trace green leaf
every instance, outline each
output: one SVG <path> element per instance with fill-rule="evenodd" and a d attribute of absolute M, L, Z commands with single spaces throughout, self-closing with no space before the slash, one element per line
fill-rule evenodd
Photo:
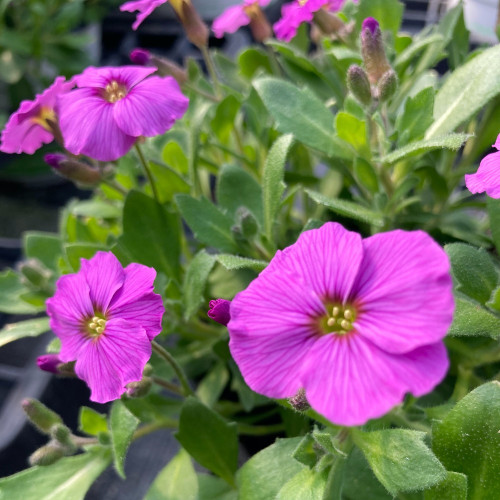
<path fill-rule="evenodd" d="M 262 197 L 262 190 L 258 181 L 251 175 L 240 167 L 233 165 L 225 165 L 220 171 L 217 189 L 217 198 L 218 204 L 234 217 L 238 208 L 244 206 L 251 211 L 262 226 L 263 222 Z"/>
<path fill-rule="evenodd" d="M 225 480 L 230 484 L 234 486 L 234 474 L 237 468 L 238 446 L 237 428 L 235 423 L 225 421 L 222 417 L 193 397 L 188 397 L 182 407 L 179 423 L 179 430 L 175 436 L 181 444 L 195 460 Z"/>
<path fill-rule="evenodd" d="M 83 500 L 88 489 L 109 464 L 111 460 L 109 450 L 99 447 L 95 447 L 82 455 L 63 458 L 52 465 L 46 466 L 35 466 L 11 476 L 0 479 L 0 498 L 7 500 L 13 499 L 34 500 Z"/>
<path fill-rule="evenodd" d="M 2 346 L 16 340 L 26 337 L 35 337 L 40 335 L 50 329 L 48 317 L 33 319 L 11 324 L 6 324 L 0 331 L 0 346 Z"/>
<path fill-rule="evenodd" d="M 180 227 L 178 216 L 169 212 L 155 200 L 138 191 L 131 191 L 125 201 L 123 217 L 123 233 L 117 244 L 113 249 L 119 258 L 132 262 L 137 262 L 154 268 L 165 273 L 169 277 L 178 278 L 180 271 L 179 267 L 180 245 L 179 237 Z"/>
<path fill-rule="evenodd" d="M 98 199 L 93 199 L 91 200 L 80 201 L 71 205 L 71 213 L 78 216 L 100 218 L 117 218 L 121 216 L 121 209 L 115 205 Z"/>
<path fill-rule="evenodd" d="M 177 455 L 162 469 L 150 487 L 143 500 L 198 500 L 198 480 L 189 455 L 187 452 L 181 449 Z"/>
<path fill-rule="evenodd" d="M 241 52 L 238 57 L 238 64 L 242 74 L 250 80 L 259 69 L 263 70 L 268 73 L 272 73 L 272 67 L 268 55 L 261 49 L 254 47 L 250 47 Z"/>
<path fill-rule="evenodd" d="M 218 208 L 205 198 L 198 200 L 188 195 L 177 195 L 175 198 L 176 202 L 183 217 L 194 233 L 196 238 L 201 242 L 227 252 L 236 254 L 237 248 L 231 232 L 233 222 L 231 218 L 219 210 Z"/>
<path fill-rule="evenodd" d="M 95 436 L 102 432 L 107 432 L 108 428 L 106 416 L 88 407 L 83 406 L 80 410 L 79 419 L 79 430 L 87 434 Z"/>
<path fill-rule="evenodd" d="M 185 277 L 183 289 L 183 301 L 185 305 L 184 317 L 187 322 L 197 311 L 200 305 L 203 301 L 205 286 L 210 273 L 216 260 L 215 256 L 207 254 L 205 250 L 201 250 L 189 264 Z"/>
<path fill-rule="evenodd" d="M 449 336 L 487 336 L 496 339 L 500 336 L 500 318 L 481 306 L 478 302 L 468 299 L 464 296 L 456 295 L 455 300 L 455 310 L 452 324 L 448 332 Z"/>
<path fill-rule="evenodd" d="M 460 400 L 443 421 L 435 424 L 433 428 L 432 439 L 432 448 L 447 469 L 456 472 L 467 475 L 468 480 L 468 499 L 474 499 L 495 500 L 500 490 L 500 435 L 499 431 L 500 413 L 500 384 L 497 380 L 482 385 Z"/>
<path fill-rule="evenodd" d="M 276 500 L 323 500 L 323 496 L 327 483 L 329 472 L 329 468 L 324 469 L 321 471 L 317 471 L 313 469 L 305 468 L 298 473 L 286 483 L 285 483 L 276 496 Z"/>
<path fill-rule="evenodd" d="M 340 215 L 374 225 L 379 227 L 383 226 L 384 221 L 382 216 L 371 210 L 353 202 L 336 198 L 330 198 L 325 196 L 320 193 L 306 189 L 306 193 L 315 201 L 320 204 L 325 206 L 334 212 Z"/>
<path fill-rule="evenodd" d="M 356 19 L 358 29 L 361 29 L 362 21 L 368 17 L 373 17 L 378 21 L 382 30 L 391 30 L 395 38 L 401 24 L 404 6 L 399 0 L 361 0 L 359 3 Z"/>
<path fill-rule="evenodd" d="M 369 150 L 367 142 L 367 137 L 366 124 L 364 120 L 362 120 L 351 114 L 342 111 L 337 113 L 335 122 L 335 126 L 339 137 L 353 146 L 357 151 L 369 154 Z"/>
<path fill-rule="evenodd" d="M 413 97 L 409 96 L 405 103 L 404 112 L 398 116 L 396 123 L 396 129 L 399 132 L 398 143 L 401 146 L 413 141 L 419 140 L 423 138 L 427 129 L 433 121 L 433 111 L 435 90 L 431 87 L 427 87 L 419 92 Z"/>
<path fill-rule="evenodd" d="M 196 392 L 197 395 L 202 402 L 209 407 L 212 407 L 218 400 L 229 380 L 229 373 L 224 362 L 219 362 L 213 367 L 201 381 L 198 386 Z"/>
<path fill-rule="evenodd" d="M 367 161 L 362 158 L 356 158 L 354 165 L 354 173 L 357 181 L 371 192 L 373 193 L 377 193 L 379 189 L 378 177 L 376 172 L 373 166 Z"/>
<path fill-rule="evenodd" d="M 238 478 L 239 494 L 239 500 L 274 500 L 276 496 L 284 484 L 291 479 L 305 467 L 294 459 L 292 455 L 302 438 L 297 437 L 288 439 L 279 439 L 272 445 L 259 452 L 248 460 L 242 467 L 239 472 Z"/>
<path fill-rule="evenodd" d="M 74 271 L 78 271 L 80 269 L 81 261 L 80 259 L 83 258 L 89 259 L 93 257 L 97 251 L 106 250 L 105 246 L 101 244 L 89 243 L 68 243 L 64 245 L 64 251 L 66 254 L 67 259 L 71 267 Z"/>
<path fill-rule="evenodd" d="M 30 304 L 23 300 L 22 296 L 30 291 L 30 290 L 21 283 L 19 275 L 9 269 L 2 273 L 0 273 L 0 312 L 11 314 L 33 314 L 41 311 L 45 309 L 45 307 L 38 307 Z"/>
<path fill-rule="evenodd" d="M 276 121 L 276 129 L 285 134 L 291 133 L 301 142 L 330 156 L 351 159 L 352 153 L 348 146 L 335 137 L 334 118 L 330 111 L 317 96 L 307 88 L 301 89 L 290 83 L 277 78 L 265 77 L 255 81 L 254 86 L 269 112 Z"/>
<path fill-rule="evenodd" d="M 110 428 L 115 469 L 122 478 L 125 478 L 124 465 L 126 454 L 134 433 L 139 423 L 139 419 L 134 416 L 120 400 L 113 402 L 110 414 Z"/>
<path fill-rule="evenodd" d="M 366 432 L 356 431 L 354 435 L 355 443 L 361 448 L 375 475 L 391 494 L 395 496 L 399 492 L 408 492 L 426 489 L 440 482 L 445 478 L 446 470 L 429 448 L 424 443 L 425 433 L 402 429 L 391 429 L 382 431 Z"/>
<path fill-rule="evenodd" d="M 455 243 L 444 246 L 450 260 L 453 275 L 457 283 L 456 289 L 484 305 L 488 301 L 498 282 L 498 275 L 495 267 L 488 253 L 483 249 L 479 249 L 463 243 Z"/>
<path fill-rule="evenodd" d="M 268 262 L 261 260 L 246 258 L 228 254 L 219 254 L 215 256 L 217 260 L 225 269 L 230 270 L 247 269 L 251 269 L 258 272 L 262 271 L 268 264 Z"/>
<path fill-rule="evenodd" d="M 234 95 L 229 95 L 217 104 L 214 118 L 210 122 L 212 131 L 213 131 L 221 143 L 225 144 L 229 139 L 234 127 L 235 120 L 241 104 Z"/>
<path fill-rule="evenodd" d="M 217 477 L 206 474 L 198 474 L 199 495 L 197 500 L 238 500 L 238 492 L 224 481 Z"/>
<path fill-rule="evenodd" d="M 452 131 L 471 118 L 491 100 L 500 93 L 500 87 L 498 83 L 500 79 L 500 67 L 497 63 L 500 56 L 500 45 L 496 45 L 484 51 L 456 70 L 446 79 L 444 84 L 435 97 L 434 116 L 434 121 L 426 134 L 427 139 L 442 135 Z"/>
<path fill-rule="evenodd" d="M 432 487 L 424 492 L 424 500 L 467 500 L 467 478 L 464 474 L 448 471 L 446 477 L 443 481 Z"/>
<path fill-rule="evenodd" d="M 382 163 L 389 165 L 421 154 L 430 151 L 438 149 L 444 149 L 457 150 L 473 135 L 467 134 L 449 134 L 445 136 L 437 137 L 431 139 L 427 139 L 410 143 L 396 150 L 381 158 Z"/>
<path fill-rule="evenodd" d="M 272 232 L 279 209 L 281 200 L 285 187 L 283 180 L 286 159 L 291 147 L 293 143 L 293 135 L 286 135 L 277 139 L 270 149 L 264 166 L 262 191 L 265 233 L 270 241 L 272 238 Z"/>
<path fill-rule="evenodd" d="M 52 270 L 58 270 L 58 260 L 62 252 L 62 247 L 60 237 L 54 234 L 41 232 L 30 232 L 23 233 L 23 245 L 26 257 L 29 258 L 37 258 L 48 268 Z"/>

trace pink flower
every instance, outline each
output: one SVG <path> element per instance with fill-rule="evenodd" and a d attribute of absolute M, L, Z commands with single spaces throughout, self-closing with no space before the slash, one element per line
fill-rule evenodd
<path fill-rule="evenodd" d="M 247 25 L 251 22 L 252 11 L 257 7 L 266 7 L 270 2 L 270 0 L 244 0 L 242 4 L 232 6 L 227 9 L 219 16 L 213 22 L 212 28 L 217 38 L 222 38 L 225 33 L 234 33 L 240 28 Z"/>
<path fill-rule="evenodd" d="M 137 30 L 141 23 L 159 6 L 167 2 L 169 0 L 136 0 L 134 1 L 130 1 L 125 3 L 120 6 L 120 11 L 133 12 L 138 11 L 136 19 L 132 26 L 132 30 Z"/>
<path fill-rule="evenodd" d="M 272 398 L 292 398 L 302 389 L 312 408 L 336 424 L 350 426 L 364 424 L 368 419 L 380 417 L 401 401 L 407 392 L 420 396 L 429 392 L 443 379 L 448 367 L 447 353 L 442 341 L 452 320 L 454 306 L 448 258 L 442 248 L 422 231 L 407 232 L 399 230 L 378 234 L 364 240 L 356 233 L 348 231 L 336 223 L 327 223 L 319 229 L 304 232 L 295 244 L 276 254 L 267 268 L 231 302 L 229 328 L 231 352 L 246 382 L 253 390 Z"/>
<path fill-rule="evenodd" d="M 500 151 L 487 155 L 487 156 L 483 158 L 476 173 L 469 175 L 465 175 L 465 182 L 468 189 L 472 194 L 485 192 L 489 196 L 496 199 L 500 199 Z M 500 150 L 500 134 L 499 134 L 495 143 L 493 146 L 498 150 Z"/>
<path fill-rule="evenodd" d="M 181 93 L 178 83 L 171 77 L 148 76 L 156 71 L 155 67 L 124 66 L 120 67 L 87 68 L 82 74 L 73 78 L 78 88 L 59 97 L 60 125 L 66 148 L 75 155 L 84 154 L 97 160 L 106 161 L 116 160 L 128 152 L 139 136 L 152 137 L 163 133 L 172 127 L 175 121 L 183 116 L 187 109 L 189 100 Z"/>
<path fill-rule="evenodd" d="M 274 24 L 274 28 L 277 38 L 288 42 L 295 36 L 300 25 L 304 22 L 311 23 L 316 12 L 323 8 L 329 11 L 339 11 L 345 0 L 294 0 L 294 2 L 283 5 L 282 10 L 282 17 L 278 22 Z"/>
<path fill-rule="evenodd" d="M 81 259 L 81 268 L 78 273 L 62 276 L 57 282 L 55 295 L 46 302 L 52 330 L 61 340 L 61 350 L 58 355 L 62 363 L 76 360 L 75 371 L 77 376 L 85 381 L 91 390 L 91 400 L 102 403 L 119 398 L 125 392 L 127 383 L 141 380 L 144 367 L 151 355 L 151 340 L 160 333 L 164 309 L 161 297 L 153 292 L 153 284 L 156 274 L 155 270 L 140 264 L 132 263 L 124 269 L 112 252 L 98 252 L 91 260 Z"/>
<path fill-rule="evenodd" d="M 22 102 L 18 110 L 12 114 L 1 135 L 0 142 L 0 151 L 7 153 L 23 153 L 32 154 L 44 144 L 52 142 L 54 138 L 53 128 L 52 124 L 57 125 L 56 106 L 56 97 L 67 92 L 75 85 L 72 81 L 66 82 L 64 77 L 57 77 L 52 85 L 41 94 L 38 94 L 33 101 L 26 100 Z"/>

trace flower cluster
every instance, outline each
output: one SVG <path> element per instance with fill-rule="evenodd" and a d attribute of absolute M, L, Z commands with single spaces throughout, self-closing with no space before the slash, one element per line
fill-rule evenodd
<path fill-rule="evenodd" d="M 407 232 L 399 230 L 378 234 L 364 240 L 356 233 L 350 232 L 337 223 L 326 223 L 320 229 L 304 232 L 295 244 L 276 254 L 267 268 L 243 291 L 236 295 L 230 306 L 230 349 L 247 383 L 253 390 L 272 398 L 291 398 L 303 390 L 311 407 L 336 424 L 350 426 L 364 424 L 368 419 L 380 417 L 401 401 L 407 392 L 420 396 L 429 392 L 443 379 L 448 367 L 446 348 L 442 341 L 452 321 L 454 305 L 448 259 L 443 249 L 422 231 Z"/>
<path fill-rule="evenodd" d="M 75 374 L 85 381 L 91 390 L 91 400 L 102 403 L 119 398 L 126 390 L 127 384 L 141 380 L 144 367 L 151 355 L 151 341 L 160 333 L 164 308 L 161 296 L 153 292 L 153 284 L 156 274 L 154 269 L 134 263 L 124 269 L 112 252 L 98 252 L 91 260 L 81 259 L 81 268 L 78 273 L 62 276 L 57 282 L 55 295 L 46 302 L 52 330 L 61 340 L 61 350 L 56 361 L 64 363 L 75 361 Z M 46 359 L 42 364 L 47 365 Z"/>

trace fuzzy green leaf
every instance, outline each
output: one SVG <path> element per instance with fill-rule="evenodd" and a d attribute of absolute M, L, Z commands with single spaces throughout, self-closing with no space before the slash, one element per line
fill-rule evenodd
<path fill-rule="evenodd" d="M 108 428 L 106 416 L 88 407 L 83 406 L 80 410 L 79 421 L 79 430 L 87 434 L 95 436 L 102 432 L 107 432 Z"/>
<path fill-rule="evenodd" d="M 0 274 L 0 312 L 11 314 L 33 314 L 41 311 L 45 309 L 45 306 L 39 307 L 31 304 L 22 299 L 23 295 L 28 293 L 30 290 L 21 283 L 19 275 L 9 269 Z"/>
<path fill-rule="evenodd" d="M 247 269 L 251 269 L 258 272 L 262 271 L 268 264 L 268 262 L 260 260 L 241 257 L 233 255 L 227 254 L 220 254 L 215 256 L 217 260 L 225 269 L 230 270 Z"/>
<path fill-rule="evenodd" d="M 0 346 L 1 346 L 24 337 L 36 337 L 49 330 L 49 318 L 43 318 L 33 319 L 5 325 L 0 332 Z"/>
<path fill-rule="evenodd" d="M 401 146 L 413 141 L 419 140 L 423 138 L 427 129 L 433 121 L 433 111 L 435 90 L 431 87 L 427 87 L 419 92 L 413 97 L 410 96 L 405 103 L 404 112 L 398 118 L 396 122 L 396 129 L 399 133 L 398 144 Z"/>
<path fill-rule="evenodd" d="M 432 487 L 424 492 L 424 500 L 467 500 L 467 478 L 464 474 L 448 471 L 446 477 L 443 481 Z"/>
<path fill-rule="evenodd" d="M 487 336 L 496 339 L 500 336 L 500 318 L 488 310 L 483 307 L 477 302 L 457 294 L 455 298 L 455 310 L 452 324 L 448 332 L 449 336 Z"/>
<path fill-rule="evenodd" d="M 305 468 L 298 473 L 286 483 L 285 483 L 276 496 L 276 500 L 323 500 L 323 495 L 326 489 L 329 472 L 329 468 L 318 471 L 313 469 Z"/>
<path fill-rule="evenodd" d="M 27 258 L 38 258 L 48 269 L 57 270 L 58 268 L 57 262 L 62 252 L 62 246 L 60 236 L 53 234 L 33 231 L 24 233 L 23 238 L 23 247 Z"/>

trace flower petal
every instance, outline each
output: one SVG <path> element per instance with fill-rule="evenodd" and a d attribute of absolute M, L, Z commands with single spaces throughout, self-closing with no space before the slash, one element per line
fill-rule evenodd
<path fill-rule="evenodd" d="M 326 223 L 320 229 L 303 232 L 297 242 L 283 251 L 285 261 L 288 267 L 298 274 L 302 279 L 321 299 L 339 300 L 343 302 L 348 298 L 357 275 L 363 256 L 363 245 L 360 235 L 346 230 L 338 223 Z"/>
<path fill-rule="evenodd" d="M 152 137 L 163 133 L 172 127 L 175 121 L 183 116 L 188 107 L 189 99 L 183 95 L 178 84 L 174 78 L 153 76 L 141 81 L 130 91 L 126 97 L 115 103 L 113 115 L 119 127 L 124 133 L 135 137 L 142 136 Z"/>
<path fill-rule="evenodd" d="M 84 154 L 92 158 L 102 161 L 114 161 L 127 153 L 134 143 L 136 138 L 123 133 L 116 123 L 113 117 L 113 104 L 106 101 L 98 94 L 96 89 L 85 88 L 74 90 L 59 97 L 59 114 L 60 126 L 66 148 L 75 155 Z"/>
<path fill-rule="evenodd" d="M 125 278 L 125 273 L 120 263 L 112 252 L 107 252 L 99 251 L 89 260 L 85 259 L 81 259 L 81 272 L 88 284 L 90 291 L 90 297 L 94 308 L 103 313 L 106 312 L 114 295 L 123 285 Z"/>
<path fill-rule="evenodd" d="M 337 425 L 355 426 L 364 424 L 370 419 L 381 417 L 402 401 L 406 392 L 412 392 L 416 397 L 431 391 L 443 378 L 448 368 L 446 350 L 441 342 L 401 355 L 393 355 L 383 351 L 359 335 L 353 335 L 342 337 L 332 335 L 322 336 L 310 350 L 304 363 L 301 376 L 307 399 L 314 409 Z"/>
<path fill-rule="evenodd" d="M 111 319 L 106 324 L 105 332 L 98 338 L 86 344 L 80 353 L 75 368 L 76 375 L 85 381 L 91 390 L 91 400 L 102 403 L 117 399 L 125 392 L 125 385 L 131 382 L 141 380 L 144 367 L 151 355 L 151 344 L 145 332 L 141 327 L 120 319 Z"/>
<path fill-rule="evenodd" d="M 81 88 L 87 87 L 104 89 L 110 82 L 115 81 L 126 86 L 129 90 L 150 75 L 156 72 L 156 67 L 124 66 L 119 67 L 88 67 L 81 74 L 74 77 L 77 86 Z"/>
<path fill-rule="evenodd" d="M 168 0 L 136 0 L 134 1 L 130 1 L 125 3 L 120 6 L 120 10 L 129 12 L 140 11 L 137 15 L 136 20 L 132 26 L 133 30 L 137 30 L 140 24 L 159 6 Z"/>
<path fill-rule="evenodd" d="M 0 151 L 11 154 L 14 153 L 19 154 L 23 153 L 32 154 L 45 144 L 52 142 L 54 138 L 52 134 L 39 125 L 35 123 L 30 119 L 26 119 L 22 122 L 18 122 L 16 114 L 12 115 L 2 132 L 0 139 Z"/>
<path fill-rule="evenodd" d="M 469 175 L 465 175 L 465 185 L 472 194 L 485 192 L 489 196 L 496 199 L 500 198 L 500 152 L 496 152 L 488 155 L 483 158 L 476 173 Z M 497 138 L 497 143 L 499 143 Z"/>
<path fill-rule="evenodd" d="M 212 30 L 217 38 L 222 38 L 225 33 L 233 33 L 243 26 L 250 24 L 250 17 L 245 12 L 242 5 L 234 5 L 225 10 L 222 14 L 215 19 L 212 26 Z"/>
<path fill-rule="evenodd" d="M 361 335 L 388 352 L 399 353 L 408 352 L 420 346 L 435 343 L 444 337 L 452 321 L 454 306 L 449 261 L 445 252 L 432 238 L 422 231 L 409 232 L 398 230 L 379 234 L 363 240 L 364 257 L 359 270 L 359 277 L 353 288 L 352 294 L 358 305 L 358 316 L 354 324 L 355 328 Z"/>

